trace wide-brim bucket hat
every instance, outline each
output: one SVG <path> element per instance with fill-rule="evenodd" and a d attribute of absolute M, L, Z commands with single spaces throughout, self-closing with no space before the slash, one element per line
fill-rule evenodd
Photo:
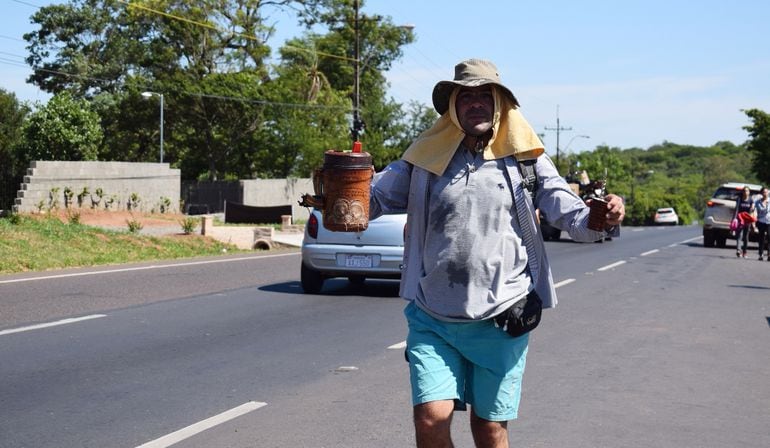
<path fill-rule="evenodd" d="M 476 87 L 491 84 L 497 86 L 503 94 L 509 97 L 515 107 L 519 107 L 519 103 L 511 91 L 503 85 L 496 66 L 490 61 L 479 59 L 470 59 L 459 63 L 455 67 L 455 75 L 453 80 L 449 81 L 440 81 L 434 88 L 432 95 L 434 107 L 441 116 L 449 109 L 450 97 L 453 91 L 457 86 L 472 87 Z"/>

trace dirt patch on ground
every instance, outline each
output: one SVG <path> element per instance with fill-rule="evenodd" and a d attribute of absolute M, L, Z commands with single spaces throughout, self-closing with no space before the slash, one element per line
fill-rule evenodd
<path fill-rule="evenodd" d="M 87 210 L 63 211 L 55 213 L 63 222 L 67 222 L 71 219 L 71 216 L 79 214 L 79 222 L 86 225 L 101 227 L 127 227 L 127 221 L 137 221 L 144 227 L 181 227 L 180 221 L 189 217 L 185 215 L 169 213 L 159 214 L 144 213 L 140 212 L 95 210 L 85 209 Z"/>

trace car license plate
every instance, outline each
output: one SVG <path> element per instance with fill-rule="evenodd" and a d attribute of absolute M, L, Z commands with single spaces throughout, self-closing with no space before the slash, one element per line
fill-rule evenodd
<path fill-rule="evenodd" d="M 345 256 L 345 267 L 362 268 L 372 268 L 372 255 L 355 255 L 349 254 Z"/>

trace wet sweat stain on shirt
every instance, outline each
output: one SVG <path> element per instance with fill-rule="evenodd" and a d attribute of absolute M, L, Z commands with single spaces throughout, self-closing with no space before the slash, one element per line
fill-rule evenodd
<path fill-rule="evenodd" d="M 418 305 L 431 314 L 459 320 L 489 318 L 504 310 L 512 300 L 524 296 L 530 285 L 530 278 L 526 271 L 527 255 L 520 238 L 511 193 L 502 171 L 504 164 L 503 160 L 485 160 L 479 155 L 473 155 L 461 146 L 453 157 L 443 176 L 432 175 L 429 188 L 428 233 L 426 237 L 423 263 L 425 275 L 420 282 Z"/>

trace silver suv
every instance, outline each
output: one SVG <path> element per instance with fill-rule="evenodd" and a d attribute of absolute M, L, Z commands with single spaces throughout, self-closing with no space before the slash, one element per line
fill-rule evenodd
<path fill-rule="evenodd" d="M 729 182 L 720 186 L 708 202 L 703 221 L 703 239 L 705 247 L 725 247 L 727 238 L 734 239 L 737 237 L 729 230 L 730 223 L 734 216 L 736 201 L 740 196 L 745 186 L 749 187 L 751 191 L 751 199 L 754 200 L 761 196 L 762 185 L 751 184 L 736 182 Z M 749 235 L 750 241 L 756 241 L 756 234 L 750 231 Z"/>

